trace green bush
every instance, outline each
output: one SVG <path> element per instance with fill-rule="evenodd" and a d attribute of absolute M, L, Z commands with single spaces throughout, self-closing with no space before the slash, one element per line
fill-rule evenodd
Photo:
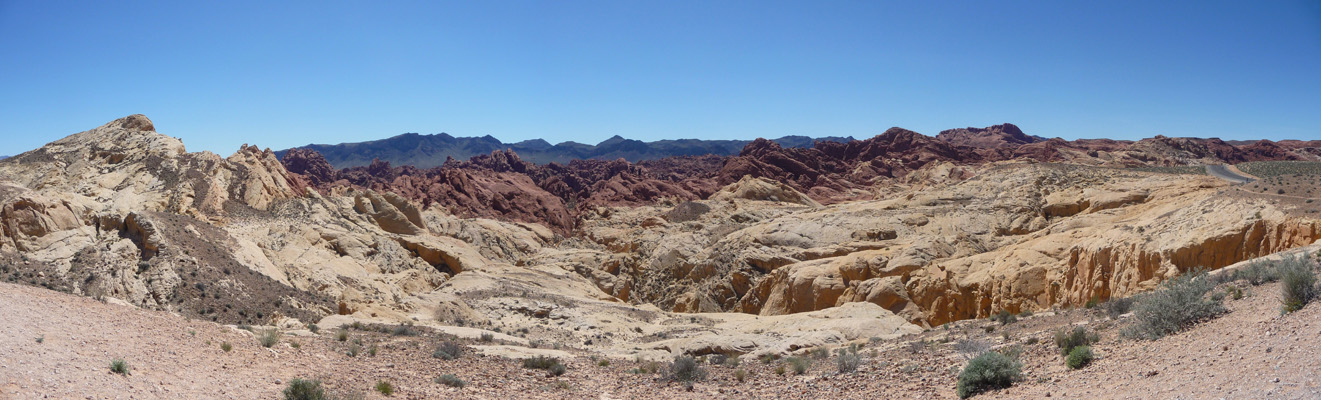
<path fill-rule="evenodd" d="M 453 374 L 445 374 L 436 378 L 436 383 L 443 384 L 447 386 L 459 388 L 465 387 L 467 383 Z"/>
<path fill-rule="evenodd" d="M 693 357 L 685 356 L 679 356 L 669 365 L 668 380 L 688 383 L 700 381 L 706 378 L 707 373 Z"/>
<path fill-rule="evenodd" d="M 307 380 L 296 378 L 291 380 L 282 393 L 285 400 L 321 400 L 326 399 L 326 394 L 321 382 L 318 380 Z"/>
<path fill-rule="evenodd" d="M 1250 264 L 1234 272 L 1234 280 L 1244 280 L 1254 286 L 1276 281 L 1280 278 L 1277 268 L 1273 268 L 1265 262 L 1258 261 Z"/>
<path fill-rule="evenodd" d="M 226 342 L 222 342 L 220 346 L 222 350 L 226 352 L 230 352 L 232 350 L 232 346 L 230 343 Z"/>
<path fill-rule="evenodd" d="M 1163 283 L 1160 289 L 1142 296 L 1134 308 L 1134 323 L 1120 332 L 1126 337 L 1153 340 L 1181 331 L 1199 322 L 1213 318 L 1225 312 L 1225 308 L 1219 302 L 1206 299 L 1206 294 L 1214 288 L 1215 284 L 1208 277 L 1205 271 L 1198 271 L 1184 274 Z"/>
<path fill-rule="evenodd" d="M 523 367 L 531 369 L 540 369 L 545 370 L 556 376 L 564 374 L 567 368 L 562 364 L 558 358 L 542 356 L 535 356 L 537 357 L 528 358 L 523 360 Z"/>
<path fill-rule="evenodd" d="M 856 348 L 851 347 L 837 350 L 837 355 L 836 359 L 837 369 L 839 373 L 852 373 L 861 365 L 861 358 L 858 354 Z"/>
<path fill-rule="evenodd" d="M 1010 387 L 1014 382 L 1022 379 L 1021 370 L 1021 363 L 1005 355 L 995 352 L 986 352 L 970 361 L 960 374 L 958 380 L 956 388 L 957 393 L 960 398 L 967 398 L 991 390 Z"/>
<path fill-rule="evenodd" d="M 122 359 L 113 359 L 110 365 L 110 370 L 111 372 L 123 375 L 129 375 L 130 371 L 130 367 L 126 361 Z"/>
<path fill-rule="evenodd" d="M 432 357 L 439 358 L 445 360 L 453 360 L 459 358 L 462 354 L 464 347 L 454 342 L 446 341 L 439 344 L 433 352 Z"/>
<path fill-rule="evenodd" d="M 1281 289 L 1282 293 L 1282 313 L 1289 313 L 1300 309 L 1317 297 L 1316 275 L 1308 264 L 1307 260 L 1300 256 L 1283 260 L 1277 267 L 1279 276 L 1282 283 Z"/>
<path fill-rule="evenodd" d="M 1093 354 L 1089 346 L 1076 346 L 1071 350 L 1066 358 L 1066 363 L 1069 368 L 1074 369 L 1079 369 L 1089 364 L 1093 358 Z"/>
<path fill-rule="evenodd" d="M 1103 308 L 1108 316 L 1112 319 L 1118 319 L 1118 317 L 1131 311 L 1136 299 L 1133 297 L 1127 297 L 1125 298 L 1112 298 L 1103 304 Z"/>
<path fill-rule="evenodd" d="M 793 357 L 789 357 L 785 359 L 796 375 L 802 375 L 809 369 L 811 362 L 808 358 L 795 356 Z"/>
<path fill-rule="evenodd" d="M 319 333 L 319 327 L 316 323 L 312 323 L 308 325 L 308 330 L 314 334 Z"/>
<path fill-rule="evenodd" d="M 392 384 L 387 381 L 381 380 L 376 383 L 375 388 L 378 392 L 385 396 L 390 396 L 394 393 L 394 388 Z"/>
<path fill-rule="evenodd" d="M 1099 340 L 1098 334 L 1093 333 L 1089 335 L 1084 327 L 1078 326 L 1071 331 L 1063 330 L 1056 331 L 1054 335 L 1054 341 L 1056 345 L 1060 350 L 1062 355 L 1068 356 L 1075 347 L 1088 346 Z"/>
<path fill-rule="evenodd" d="M 1002 325 L 1006 325 L 1014 323 L 1018 321 L 1018 318 L 1013 314 L 1006 310 L 1000 310 L 996 315 L 992 317 L 992 320 L 999 321 Z"/>
<path fill-rule="evenodd" d="M 342 342 L 347 341 L 348 337 L 348 330 L 344 328 L 341 328 L 337 330 L 335 338 L 338 341 Z"/>
<path fill-rule="evenodd" d="M 260 344 L 264 347 L 269 348 L 278 343 L 280 339 L 280 332 L 276 329 L 271 329 L 263 331 L 258 338 Z"/>

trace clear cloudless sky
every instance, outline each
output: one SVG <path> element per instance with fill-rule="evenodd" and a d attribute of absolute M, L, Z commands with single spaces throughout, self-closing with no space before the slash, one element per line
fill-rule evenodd
<path fill-rule="evenodd" d="M 1135 139 L 1157 135 L 1258 139 L 1321 139 L 1321 1 L 628 1 L 22 1 L 0 0 L 0 154 L 16 154 L 130 114 L 147 114 L 161 133 L 182 138 L 191 151 L 208 150 L 227 156 L 244 143 L 279 149 L 307 144 L 365 141 L 411 132 L 496 137 L 508 143 L 532 138 L 595 143 L 614 135 L 645 140 L 672 138 L 743 139 L 789 135 L 871 137 L 894 125 L 931 135 L 948 128 L 1015 122 L 1028 133 L 1047 137 Z"/>

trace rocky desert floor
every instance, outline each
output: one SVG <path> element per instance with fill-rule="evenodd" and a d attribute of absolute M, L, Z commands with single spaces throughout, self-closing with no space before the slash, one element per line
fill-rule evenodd
<path fill-rule="evenodd" d="M 341 398 L 564 398 L 626 399 L 631 398 L 955 398 L 956 376 L 967 360 L 956 347 L 972 339 L 1006 351 L 1020 345 L 1025 379 L 1009 389 L 983 394 L 976 398 L 1090 398 L 1144 399 L 1269 398 L 1302 399 L 1321 398 L 1321 306 L 1315 303 L 1288 315 L 1280 315 L 1279 282 L 1254 287 L 1240 281 L 1223 284 L 1219 292 L 1236 286 L 1246 294 L 1240 299 L 1225 298 L 1227 313 L 1184 332 L 1155 341 L 1122 339 L 1118 333 L 1128 318 L 1109 319 L 1102 307 L 1027 314 L 1010 324 L 984 319 L 955 322 L 894 340 L 860 341 L 861 366 L 853 373 L 839 373 L 835 358 L 815 348 L 799 352 L 812 365 L 799 376 L 781 359 L 746 359 L 703 365 L 709 376 L 689 389 L 664 377 L 665 363 L 644 360 L 612 359 L 573 349 L 527 349 L 561 356 L 568 368 L 563 376 L 550 376 L 544 370 L 525 369 L 519 360 L 486 354 L 503 354 L 500 341 L 460 339 L 423 328 L 399 329 L 376 325 L 347 326 L 347 339 L 338 341 L 339 328 L 323 327 L 315 334 L 305 330 L 285 330 L 275 346 L 262 347 L 255 333 L 270 328 L 223 325 L 28 286 L 0 283 L 0 315 L 5 315 L 5 334 L 0 336 L 0 397 L 8 399 L 69 398 L 85 399 L 204 398 L 277 399 L 291 378 L 317 378 Z M 1051 340 L 1055 331 L 1078 325 L 1098 333 L 1101 341 L 1092 347 L 1098 359 L 1081 370 L 1069 370 Z M 465 346 L 463 356 L 449 361 L 431 357 L 436 344 L 449 340 Z M 453 374 L 468 383 L 456 389 L 434 382 L 441 374 Z M 109 371 L 113 359 L 124 359 L 131 369 L 126 376 Z M 396 391 L 389 397 L 373 390 L 378 381 L 389 381 Z"/>

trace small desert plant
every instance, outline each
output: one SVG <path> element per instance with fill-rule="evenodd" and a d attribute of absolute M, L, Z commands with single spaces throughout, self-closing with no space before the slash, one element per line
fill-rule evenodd
<path fill-rule="evenodd" d="M 347 341 L 349 335 L 348 330 L 344 328 L 341 328 L 337 330 L 335 338 L 338 341 L 342 342 Z"/>
<path fill-rule="evenodd" d="M 769 364 L 771 363 L 778 358 L 778 356 L 773 354 L 763 354 L 758 357 L 758 359 L 764 364 Z"/>
<path fill-rule="evenodd" d="M 369 347 L 368 352 L 369 356 L 373 356 L 374 357 L 376 356 L 378 352 L 378 348 L 374 343 L 373 345 Z"/>
<path fill-rule="evenodd" d="M 1018 321 L 1018 318 L 1013 314 L 1006 310 L 1001 310 L 991 319 L 999 321 L 1002 325 L 1006 325 L 1014 323 Z"/>
<path fill-rule="evenodd" d="M 1075 347 L 1088 346 L 1098 341 L 1099 337 L 1096 333 L 1089 334 L 1084 327 L 1079 326 L 1070 331 L 1066 330 L 1060 330 L 1055 332 L 1054 337 L 1054 342 L 1061 352 L 1061 354 L 1067 356 Z"/>
<path fill-rule="evenodd" d="M 361 346 L 356 343 L 350 344 L 345 354 L 351 357 L 356 357 L 360 354 L 361 350 Z"/>
<path fill-rule="evenodd" d="M 226 342 L 222 342 L 220 346 L 221 349 L 226 352 L 230 352 L 232 350 L 232 346 L 230 343 Z"/>
<path fill-rule="evenodd" d="M 316 323 L 312 323 L 308 325 L 308 330 L 314 334 L 319 333 L 319 327 Z"/>
<path fill-rule="evenodd" d="M 321 382 L 318 380 L 308 380 L 296 378 L 291 380 L 282 393 L 285 400 L 321 400 L 326 399 L 326 394 Z"/>
<path fill-rule="evenodd" d="M 38 337 L 34 340 L 39 344 L 44 343 L 44 335 Z"/>
<path fill-rule="evenodd" d="M 1084 345 L 1075 347 L 1071 350 L 1066 358 L 1066 365 L 1072 369 L 1079 369 L 1089 364 L 1093 358 L 1093 354 L 1089 346 Z"/>
<path fill-rule="evenodd" d="M 700 365 L 695 358 L 687 356 L 679 356 L 670 364 L 667 378 L 672 381 L 690 383 L 703 380 L 707 377 L 707 372 Z"/>
<path fill-rule="evenodd" d="M 276 329 L 270 329 L 264 331 L 258 337 L 259 343 L 264 347 L 269 348 L 278 343 L 280 339 L 280 332 Z"/>
<path fill-rule="evenodd" d="M 401 325 L 396 325 L 391 329 L 391 334 L 395 336 L 415 336 L 418 334 L 411 324 L 399 324 Z"/>
<path fill-rule="evenodd" d="M 458 388 L 464 388 L 467 384 L 465 381 L 452 374 L 444 374 L 436 378 L 436 383 L 442 384 L 448 386 Z"/>
<path fill-rule="evenodd" d="M 959 375 L 956 390 L 959 398 L 967 398 L 986 391 L 1010 387 L 1014 382 L 1022 379 L 1021 370 L 1022 365 L 1018 361 L 997 352 L 986 352 L 971 360 Z"/>
<path fill-rule="evenodd" d="M 829 354 L 828 350 L 823 347 L 819 347 L 810 351 L 809 353 L 813 358 L 820 359 L 824 359 L 828 358 Z"/>
<path fill-rule="evenodd" d="M 802 375 L 809 369 L 811 362 L 808 358 L 795 356 L 784 359 L 788 364 L 796 375 Z"/>
<path fill-rule="evenodd" d="M 453 360 L 459 358 L 462 354 L 464 347 L 454 342 L 446 341 L 439 344 L 433 352 L 431 356 L 445 360 Z"/>
<path fill-rule="evenodd" d="M 747 376 L 747 371 L 741 368 L 734 370 L 734 375 L 735 379 L 739 382 L 743 382 L 746 380 Z"/>
<path fill-rule="evenodd" d="M 392 384 L 387 381 L 381 380 L 376 383 L 375 388 L 378 392 L 385 396 L 390 396 L 394 393 L 394 388 Z"/>
<path fill-rule="evenodd" d="M 1124 298 L 1112 298 L 1104 303 L 1102 306 L 1108 316 L 1112 319 L 1117 319 L 1122 315 L 1128 313 L 1135 302 L 1135 297 L 1126 297 Z"/>
<path fill-rule="evenodd" d="M 523 360 L 523 367 L 531 369 L 540 369 L 545 370 L 556 376 L 561 375 L 566 372 L 566 368 L 557 357 L 537 356 L 536 357 L 528 358 Z"/>
<path fill-rule="evenodd" d="M 1257 261 L 1250 264 L 1234 272 L 1234 280 L 1244 280 L 1254 286 L 1276 281 L 1280 278 L 1277 268 L 1273 268 L 1265 262 Z"/>
<path fill-rule="evenodd" d="M 1317 297 L 1316 275 L 1302 256 L 1283 260 L 1277 267 L 1281 282 L 1282 300 L 1282 313 L 1287 313 L 1299 310 L 1311 301 Z"/>
<path fill-rule="evenodd" d="M 1204 299 L 1205 295 L 1214 288 L 1214 283 L 1209 280 L 1205 271 L 1183 274 L 1164 283 L 1161 289 L 1144 295 L 1133 309 L 1135 324 L 1124 329 L 1121 333 L 1128 337 L 1154 340 L 1185 329 L 1196 323 L 1219 315 L 1226 310 L 1219 302 Z"/>
<path fill-rule="evenodd" d="M 786 371 L 784 366 L 785 365 L 781 364 L 779 366 L 778 364 L 774 371 L 777 375 L 784 375 Z"/>
<path fill-rule="evenodd" d="M 490 333 L 484 333 L 479 336 L 479 341 L 484 342 L 493 342 L 494 340 L 494 335 Z"/>
<path fill-rule="evenodd" d="M 1099 304 L 1100 300 L 1100 299 L 1099 295 L 1094 294 L 1085 304 L 1085 309 L 1090 309 L 1094 308 Z"/>
<path fill-rule="evenodd" d="M 115 359 L 111 361 L 110 368 L 111 372 L 123 375 L 129 375 L 130 371 L 130 367 L 126 361 L 122 359 Z"/>
<path fill-rule="evenodd" d="M 843 373 L 850 373 L 855 371 L 861 364 L 861 358 L 858 354 L 856 348 L 850 347 L 852 348 L 840 349 L 837 352 L 836 362 L 838 372 Z"/>
<path fill-rule="evenodd" d="M 1029 337 L 1025 342 L 1025 344 L 1030 345 L 1034 345 L 1039 343 L 1040 339 L 1037 337 Z"/>
<path fill-rule="evenodd" d="M 602 359 L 598 361 L 597 365 L 601 367 L 607 367 L 610 365 L 610 361 L 607 359 Z"/>
<path fill-rule="evenodd" d="M 990 343 L 978 339 L 968 338 L 964 338 L 955 343 L 954 348 L 965 360 L 971 360 L 990 350 L 991 346 Z"/>

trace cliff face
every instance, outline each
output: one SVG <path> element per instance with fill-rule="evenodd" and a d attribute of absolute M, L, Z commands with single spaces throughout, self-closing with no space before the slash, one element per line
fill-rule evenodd
<path fill-rule="evenodd" d="M 1198 268 L 1217 269 L 1237 262 L 1317 242 L 1321 235 L 1317 220 L 1288 215 L 1269 200 L 1227 196 L 1234 188 L 1211 177 L 1133 172 L 1106 168 L 1010 163 L 984 168 L 969 179 L 952 168 L 930 167 L 910 174 L 909 179 L 929 181 L 879 201 L 860 201 L 821 206 L 792 201 L 794 195 L 781 193 L 752 197 L 723 196 L 700 202 L 706 212 L 674 221 L 679 209 L 643 208 L 587 220 L 584 235 L 616 252 L 637 254 L 620 268 L 628 277 L 633 301 L 651 302 L 676 311 L 734 311 L 767 315 L 782 315 L 825 309 L 853 302 L 873 302 L 917 324 L 933 326 L 956 320 L 985 317 L 1003 309 L 1013 312 L 1082 305 L 1094 296 L 1103 300 L 1151 289 L 1167 278 Z M 753 183 L 745 180 L 731 185 L 719 193 L 743 192 Z M 695 225 L 707 226 L 706 233 L 692 233 Z"/>

